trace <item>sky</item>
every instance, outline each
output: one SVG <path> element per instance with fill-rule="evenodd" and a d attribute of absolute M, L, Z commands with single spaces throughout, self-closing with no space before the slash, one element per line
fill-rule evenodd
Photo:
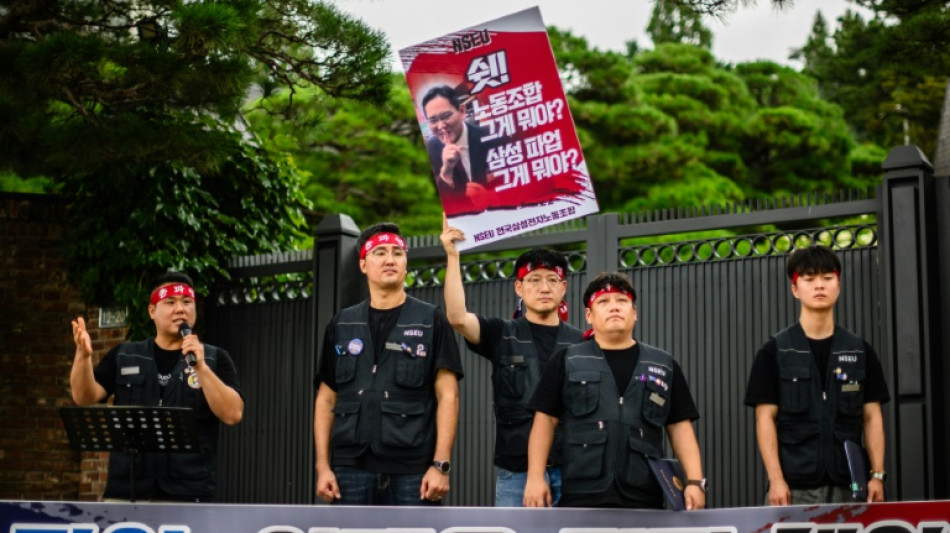
<path fill-rule="evenodd" d="M 585 37 L 591 46 L 604 50 L 623 51 L 627 40 L 636 39 L 641 49 L 653 47 L 645 32 L 654 3 L 649 0 L 477 0 L 473 2 L 457 2 L 450 0 L 332 0 L 341 10 L 361 19 L 372 28 L 380 30 L 387 36 L 393 51 L 394 69 L 402 70 L 397 58 L 399 49 L 538 5 L 546 25 L 570 30 L 576 35 Z M 788 59 L 791 50 L 802 46 L 810 33 L 816 12 L 820 10 L 834 28 L 836 19 L 848 9 L 857 9 L 845 0 L 795 0 L 793 6 L 779 11 L 773 8 L 769 0 L 758 0 L 757 5 L 740 8 L 723 19 L 709 19 L 706 24 L 714 32 L 713 53 L 718 60 L 735 63 L 766 59 L 797 68 L 802 64 Z"/>

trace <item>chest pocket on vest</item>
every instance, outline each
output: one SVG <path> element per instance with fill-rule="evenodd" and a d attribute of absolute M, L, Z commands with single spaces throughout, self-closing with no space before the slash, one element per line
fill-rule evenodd
<path fill-rule="evenodd" d="M 347 353 L 336 356 L 335 367 L 335 379 L 337 384 L 342 384 L 347 383 L 353 380 L 356 374 L 357 360 L 358 356 L 354 356 Z"/>
<path fill-rule="evenodd" d="M 577 417 L 581 417 L 591 413 L 597 409 L 599 402 L 601 379 L 601 375 L 599 371 L 574 371 L 569 374 L 568 379 L 568 407 L 573 415 Z"/>
<path fill-rule="evenodd" d="M 811 373 L 809 368 L 804 366 L 784 367 L 779 367 L 780 380 L 779 389 L 781 406 L 782 410 L 791 413 L 800 413 L 808 411 L 810 402 L 811 384 Z"/>
<path fill-rule="evenodd" d="M 433 357 L 434 353 L 427 356 L 416 356 L 401 352 L 397 353 L 393 352 L 397 359 L 395 380 L 398 385 L 410 388 L 421 388 L 425 383 L 426 374 L 429 357 Z"/>
<path fill-rule="evenodd" d="M 524 394 L 527 370 L 527 366 L 523 356 L 509 356 L 504 359 L 498 370 L 497 380 L 500 394 L 508 397 L 519 398 Z"/>
<path fill-rule="evenodd" d="M 121 368 L 120 374 L 116 379 L 115 401 L 117 404 L 132 405 L 143 405 L 144 393 L 145 375 L 140 373 L 127 375 L 121 375 Z"/>
<path fill-rule="evenodd" d="M 862 414 L 864 402 L 865 369 L 860 367 L 849 367 L 843 368 L 846 378 L 840 381 L 836 380 L 835 384 L 838 394 L 838 409 L 841 414 L 849 416 L 857 416 Z"/>
<path fill-rule="evenodd" d="M 655 426 L 664 426 L 671 407 L 671 395 L 668 386 L 665 390 L 661 385 L 651 381 L 644 382 L 643 413 L 644 419 L 649 423 Z"/>

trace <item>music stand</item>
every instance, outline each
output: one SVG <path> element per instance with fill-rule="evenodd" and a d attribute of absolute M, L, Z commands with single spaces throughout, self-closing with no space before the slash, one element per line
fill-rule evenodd
<path fill-rule="evenodd" d="M 130 501 L 135 502 L 135 461 L 138 453 L 196 453 L 200 450 L 193 410 L 189 408 L 170 407 L 120 406 L 100 406 L 85 407 L 64 407 L 60 409 L 71 448 L 81 452 L 102 451 L 127 453 L 130 457 Z"/>

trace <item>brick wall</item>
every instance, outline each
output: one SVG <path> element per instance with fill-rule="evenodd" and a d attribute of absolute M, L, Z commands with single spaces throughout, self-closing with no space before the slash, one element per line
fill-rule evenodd
<path fill-rule="evenodd" d="M 125 329 L 98 329 L 98 310 L 88 308 L 82 303 L 78 289 L 67 282 L 66 267 L 61 254 L 63 206 L 57 198 L 48 196 L 0 193 L 0 350 L 0 482 L 0 499 L 59 500 L 95 500 L 101 497 L 106 469 L 105 454 L 73 452 L 69 447 L 58 409 L 72 403 L 69 387 L 69 376 L 74 350 L 69 323 L 72 317 L 84 314 L 93 340 L 96 360 L 125 337 Z"/>

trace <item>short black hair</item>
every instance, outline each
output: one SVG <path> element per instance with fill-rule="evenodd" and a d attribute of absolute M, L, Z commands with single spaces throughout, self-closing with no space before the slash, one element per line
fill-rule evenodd
<path fill-rule="evenodd" d="M 164 285 L 171 283 L 184 283 L 190 286 L 194 285 L 192 279 L 186 274 L 174 271 L 168 271 L 152 279 L 149 285 L 149 291 L 152 292 L 156 289 Z"/>
<path fill-rule="evenodd" d="M 367 241 L 374 236 L 381 233 L 392 233 L 401 237 L 402 235 L 398 226 L 392 222 L 381 222 L 372 225 L 361 232 L 361 233 L 358 239 L 358 249 L 361 250 Z"/>
<path fill-rule="evenodd" d="M 819 245 L 811 245 L 806 247 L 794 250 L 789 254 L 786 265 L 787 275 L 790 280 L 795 274 L 802 275 L 811 275 L 840 272 L 841 268 L 841 263 L 834 251 L 830 247 Z"/>
<path fill-rule="evenodd" d="M 437 97 L 442 97 L 448 100 L 452 107 L 458 110 L 461 109 L 461 103 L 457 94 L 456 91 L 447 85 L 442 85 L 431 88 L 424 96 L 422 100 L 422 108 L 425 115 L 425 106 L 432 100 Z"/>
<path fill-rule="evenodd" d="M 561 254 L 549 248 L 539 247 L 525 252 L 518 257 L 514 266 L 514 272 L 516 277 L 522 266 L 530 264 L 545 268 L 549 266 L 554 267 L 560 267 L 566 275 L 568 266 L 567 259 Z"/>
<path fill-rule="evenodd" d="M 585 307 L 587 307 L 591 296 L 608 285 L 611 285 L 622 291 L 629 292 L 632 296 L 632 303 L 636 304 L 636 292 L 632 284 L 625 274 L 616 271 L 609 273 L 602 272 L 594 278 L 587 286 L 584 292 L 583 300 Z"/>

